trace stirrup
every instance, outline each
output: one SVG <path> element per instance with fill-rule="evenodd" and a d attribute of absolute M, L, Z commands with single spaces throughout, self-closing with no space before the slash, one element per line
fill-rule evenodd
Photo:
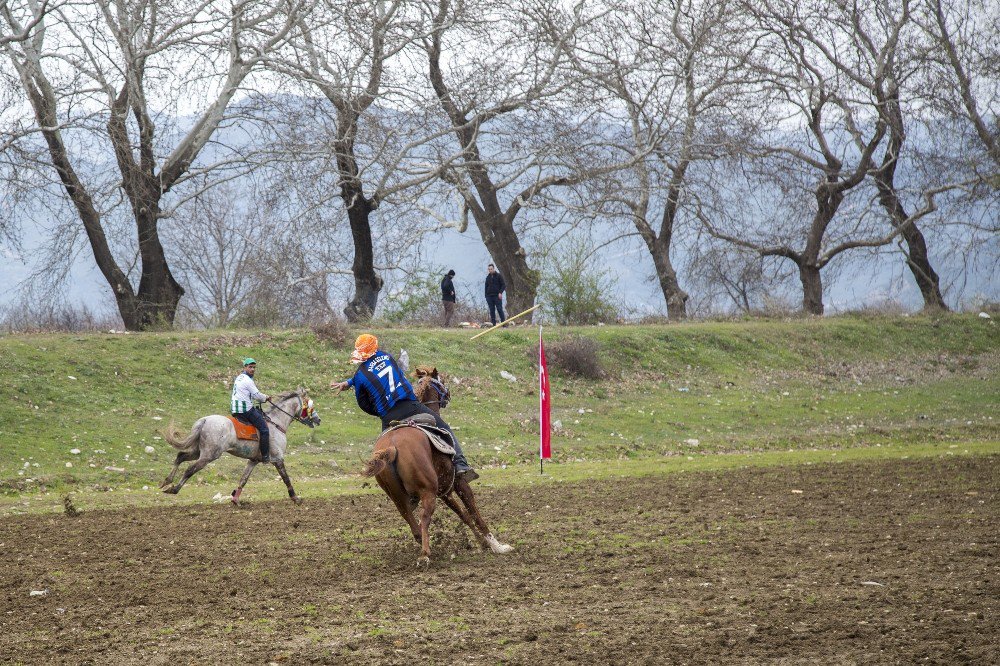
<path fill-rule="evenodd" d="M 475 481 L 477 479 L 481 477 L 474 469 L 470 468 L 468 469 L 457 473 L 457 476 L 467 482 Z"/>

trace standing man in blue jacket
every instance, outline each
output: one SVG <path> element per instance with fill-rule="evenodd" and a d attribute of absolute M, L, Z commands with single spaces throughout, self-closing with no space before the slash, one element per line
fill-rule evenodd
<path fill-rule="evenodd" d="M 497 311 L 499 314 L 500 322 L 503 323 L 506 319 L 502 302 L 503 294 L 505 291 L 505 283 L 503 277 L 495 268 L 494 264 L 490 263 L 488 266 L 488 272 L 485 282 L 485 295 L 487 303 L 489 307 L 490 318 L 493 325 L 497 325 Z"/>

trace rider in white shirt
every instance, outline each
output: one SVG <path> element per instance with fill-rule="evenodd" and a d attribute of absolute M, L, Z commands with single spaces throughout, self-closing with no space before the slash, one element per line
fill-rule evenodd
<path fill-rule="evenodd" d="M 233 383 L 231 403 L 231 414 L 240 421 L 256 427 L 259 433 L 259 441 L 261 457 L 261 462 L 270 462 L 269 455 L 269 431 L 265 417 L 261 409 L 253 404 L 254 399 L 261 402 L 270 400 L 269 396 L 259 391 L 253 379 L 256 367 L 256 361 L 252 358 L 245 358 L 243 364 L 244 371 L 237 376 Z"/>

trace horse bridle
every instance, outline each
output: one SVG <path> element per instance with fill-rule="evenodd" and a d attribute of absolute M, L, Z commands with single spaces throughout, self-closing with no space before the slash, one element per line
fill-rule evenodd
<path fill-rule="evenodd" d="M 304 425 L 308 427 L 313 427 L 311 424 L 299 416 L 288 412 L 283 409 L 275 403 L 268 399 L 269 404 L 274 408 L 289 416 L 294 420 L 299 422 Z M 279 426 L 270 419 L 267 419 L 273 424 L 277 427 Z M 301 396 L 298 397 L 302 400 Z M 266 413 L 264 417 L 267 417 Z"/>

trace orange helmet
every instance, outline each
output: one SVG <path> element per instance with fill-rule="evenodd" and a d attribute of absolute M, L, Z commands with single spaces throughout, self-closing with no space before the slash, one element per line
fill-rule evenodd
<path fill-rule="evenodd" d="M 352 363 L 361 363 L 374 355 L 378 348 L 378 340 L 374 335 L 368 334 L 362 334 L 356 340 L 355 345 L 355 349 L 351 356 Z"/>

